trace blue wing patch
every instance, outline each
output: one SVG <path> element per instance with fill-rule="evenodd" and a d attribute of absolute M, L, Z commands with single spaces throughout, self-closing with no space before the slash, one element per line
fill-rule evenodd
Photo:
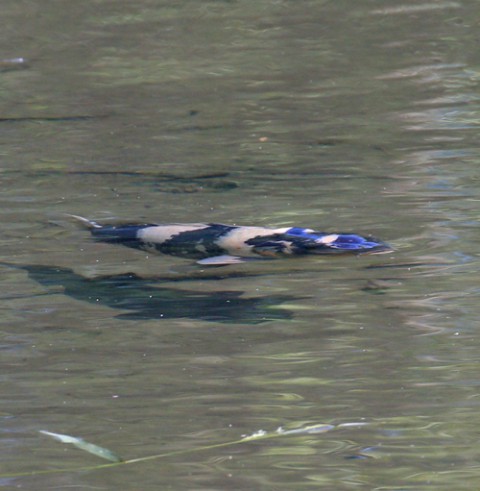
<path fill-rule="evenodd" d="M 292 235 L 307 238 L 319 238 L 324 234 L 319 234 L 315 235 L 310 229 L 308 229 L 297 227 L 293 227 L 291 228 L 285 232 L 288 235 Z"/>

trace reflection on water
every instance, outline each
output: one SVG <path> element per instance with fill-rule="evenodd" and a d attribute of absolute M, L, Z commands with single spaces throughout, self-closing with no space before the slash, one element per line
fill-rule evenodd
<path fill-rule="evenodd" d="M 31 264 L 27 265 L 16 265 L 1 263 L 8 266 L 26 270 L 30 278 L 47 287 L 62 286 L 65 294 L 77 300 L 103 305 L 116 309 L 129 310 L 129 313 L 120 314 L 117 318 L 124 319 L 161 319 L 184 318 L 213 321 L 225 323 L 241 323 L 256 324 L 276 319 L 291 319 L 291 314 L 288 310 L 276 307 L 282 303 L 296 299 L 290 295 L 269 295 L 252 298 L 242 298 L 243 291 L 225 291 L 205 292 L 154 286 L 152 279 L 144 279 L 132 273 L 105 276 L 91 279 L 77 274 L 69 268 L 64 268 Z"/>

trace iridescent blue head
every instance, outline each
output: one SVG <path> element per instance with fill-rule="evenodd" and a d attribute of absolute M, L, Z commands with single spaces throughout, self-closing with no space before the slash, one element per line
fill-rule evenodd
<path fill-rule="evenodd" d="M 365 237 L 353 234 L 339 234 L 333 233 L 331 234 L 319 232 L 309 229 L 294 227 L 286 231 L 286 235 L 292 236 L 292 241 L 299 250 L 303 250 L 307 253 L 312 254 L 349 253 L 363 254 L 366 253 L 382 253 L 391 252 L 392 250 L 388 245 L 371 237 Z"/>

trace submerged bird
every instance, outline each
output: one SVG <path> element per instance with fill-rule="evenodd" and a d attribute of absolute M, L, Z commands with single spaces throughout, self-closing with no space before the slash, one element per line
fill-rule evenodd
<path fill-rule="evenodd" d="M 371 237 L 365 237 L 353 234 L 319 232 L 308 228 L 291 227 L 275 228 L 229 225 L 213 223 L 197 224 L 172 224 L 130 223 L 114 225 L 104 225 L 76 215 L 70 215 L 89 229 L 93 237 L 103 242 L 119 244 L 152 252 L 158 252 L 175 256 L 196 259 L 198 264 L 218 266 L 243 262 L 253 259 L 311 255 L 320 255 L 346 253 L 361 254 L 375 254 L 391 252 L 392 250 L 388 245 Z"/>

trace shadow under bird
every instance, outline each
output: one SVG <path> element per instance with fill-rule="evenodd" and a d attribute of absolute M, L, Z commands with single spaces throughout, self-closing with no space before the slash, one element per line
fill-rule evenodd
<path fill-rule="evenodd" d="M 94 238 L 103 242 L 124 245 L 129 247 L 181 257 L 195 259 L 198 264 L 216 266 L 239 263 L 254 259 L 260 259 L 312 255 L 327 255 L 347 253 L 354 254 L 376 254 L 392 252 L 392 248 L 385 243 L 368 236 L 362 236 L 350 233 L 325 233 L 306 228 L 295 227 L 273 228 L 250 226 L 227 225 L 214 223 L 172 224 L 139 223 L 109 224 L 103 225 L 91 220 L 75 215 L 70 215 L 89 229 Z"/>
<path fill-rule="evenodd" d="M 29 264 L 22 265 L 4 262 L 0 262 L 1 266 L 23 270 L 28 273 L 29 278 L 48 288 L 54 288 L 50 294 L 58 295 L 57 287 L 63 288 L 63 294 L 77 300 L 124 311 L 115 318 L 130 320 L 144 320 L 185 318 L 233 324 L 233 323 L 258 324 L 273 320 L 287 320 L 292 318 L 292 313 L 280 304 L 290 303 L 301 298 L 292 295 L 278 294 L 245 298 L 243 290 L 214 291 L 210 292 L 175 288 L 167 285 L 161 286 L 161 279 L 144 279 L 132 273 L 105 276 L 94 278 L 87 278 L 75 273 L 72 269 L 49 265 Z"/>

